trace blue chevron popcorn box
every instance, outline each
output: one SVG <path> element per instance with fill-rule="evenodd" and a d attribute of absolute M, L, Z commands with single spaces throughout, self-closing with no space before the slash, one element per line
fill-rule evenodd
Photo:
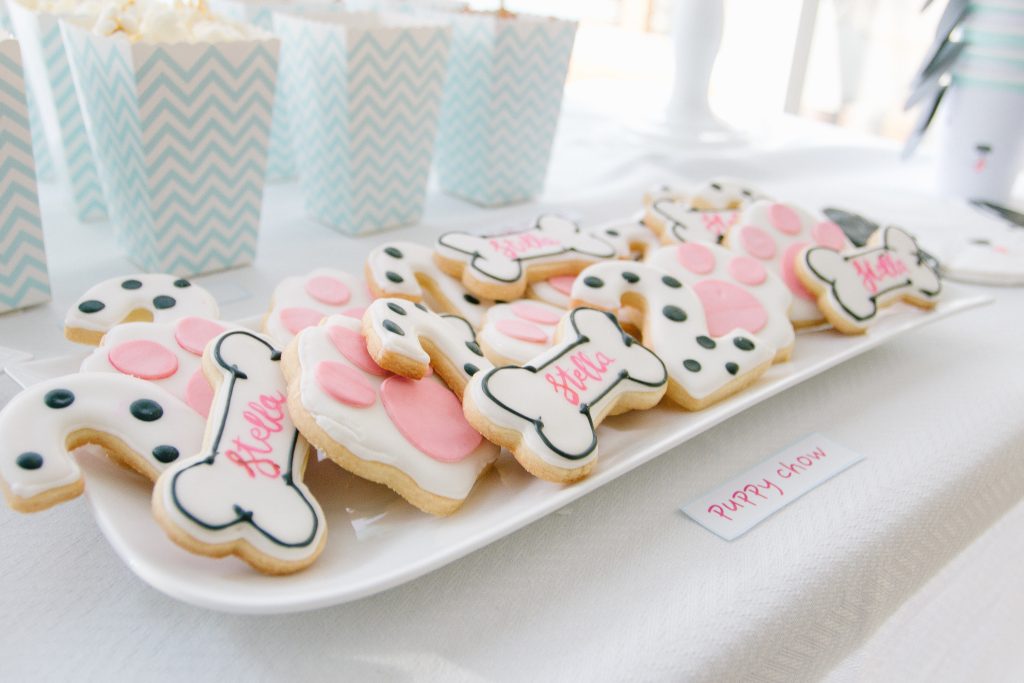
<path fill-rule="evenodd" d="M 442 23 L 417 19 L 406 15 L 380 15 L 368 13 L 337 13 L 300 16 L 277 12 L 274 27 L 282 42 L 281 78 L 285 81 L 296 153 L 307 212 L 313 217 L 344 234 L 365 234 L 419 221 L 423 210 L 434 145 L 450 41 L 450 29 Z"/>
<path fill-rule="evenodd" d="M 23 50 L 27 80 L 49 138 L 68 179 L 78 218 L 84 222 L 106 220 L 107 211 L 95 160 L 90 146 L 60 30 L 59 15 L 32 10 L 19 0 L 8 0 L 11 22 Z"/>
<path fill-rule="evenodd" d="M 147 271 L 194 275 L 250 264 L 255 257 L 260 219 L 280 41 L 270 36 L 217 43 L 133 43 L 122 36 L 98 36 L 71 22 L 62 20 L 61 27 L 84 117 L 118 239 L 130 258 Z"/>
<path fill-rule="evenodd" d="M 21 55 L 18 42 L 0 30 L 0 313 L 41 303 L 50 300 L 49 283 L 38 200 L 32 141 Z"/>
<path fill-rule="evenodd" d="M 222 17 L 254 25 L 271 32 L 273 31 L 273 15 L 275 11 L 286 11 L 292 14 L 304 14 L 315 11 L 327 12 L 334 8 L 339 12 L 342 5 L 324 0 L 317 2 L 265 2 L 261 0 L 214 0 L 210 5 L 213 10 Z M 285 81 L 279 77 L 278 81 L 271 127 L 267 167 L 267 181 L 274 182 L 289 180 L 297 176 L 290 134 L 290 127 L 286 103 L 291 95 L 284 91 Z"/>
<path fill-rule="evenodd" d="M 452 48 L 438 138 L 437 165 L 440 184 L 446 192 L 486 207 L 526 201 L 542 193 L 562 102 L 563 91 L 577 26 L 575 22 L 528 16 L 501 17 L 488 13 L 451 15 L 453 28 Z"/>

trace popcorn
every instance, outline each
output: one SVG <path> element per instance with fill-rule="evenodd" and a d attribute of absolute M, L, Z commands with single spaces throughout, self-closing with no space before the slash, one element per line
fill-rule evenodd
<path fill-rule="evenodd" d="M 99 35 L 124 35 L 133 42 L 162 43 L 199 43 L 226 42 L 267 37 L 266 33 L 256 28 L 222 19 L 211 13 L 204 4 L 186 4 L 180 0 L 170 3 L 153 0 L 117 0 L 103 4 L 96 16 L 93 32 Z M 67 2 L 70 0 L 54 0 L 58 2 Z"/>

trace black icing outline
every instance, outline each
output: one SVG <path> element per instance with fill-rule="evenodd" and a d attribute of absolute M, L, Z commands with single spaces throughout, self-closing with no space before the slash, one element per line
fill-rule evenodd
<path fill-rule="evenodd" d="M 843 301 L 839 299 L 836 287 L 836 280 L 830 278 L 813 267 L 810 257 L 811 253 L 817 251 L 835 251 L 824 247 L 814 247 L 806 251 L 803 257 L 804 265 L 821 281 L 829 286 L 831 297 L 847 315 L 860 323 L 874 319 L 878 313 L 877 299 L 887 293 L 914 285 L 910 277 L 904 281 L 883 289 L 868 297 L 873 306 L 872 312 L 866 316 L 860 316 L 849 310 Z M 935 274 L 938 284 L 938 289 L 931 291 L 923 289 L 912 290 L 933 298 L 937 296 L 942 292 L 942 279 L 937 269 L 928 261 L 926 253 L 921 250 L 915 237 L 897 227 L 890 226 L 884 228 L 882 244 L 871 248 L 862 248 L 848 254 L 839 253 L 844 262 L 878 252 L 893 251 L 889 244 L 889 235 L 894 232 L 898 232 L 909 238 L 913 242 L 918 266 L 924 265 Z"/>
<path fill-rule="evenodd" d="M 415 307 L 420 311 L 412 316 L 406 322 L 408 329 L 409 325 L 409 321 L 412 321 L 412 327 L 418 328 L 409 334 L 415 338 L 418 348 L 425 354 L 427 353 L 420 341 L 421 332 L 415 319 L 417 315 L 435 316 L 445 319 L 455 319 L 462 323 L 469 335 L 469 339 L 459 339 L 465 345 L 471 344 L 478 345 L 476 333 L 471 324 L 463 317 L 458 315 L 445 313 L 438 313 L 425 307 L 420 308 L 420 304 L 416 302 Z M 456 328 L 446 320 L 445 324 L 450 326 L 453 332 L 457 332 Z M 384 323 L 388 319 L 382 317 L 380 327 L 384 328 Z M 480 359 L 483 357 L 470 351 L 474 358 Z M 466 373 L 463 366 L 463 375 L 470 376 L 475 373 Z M 394 310 L 388 305 L 389 310 Z M 379 330 L 377 334 L 382 334 Z M 375 301 L 372 305 L 378 303 Z M 406 300 L 402 303 L 408 303 Z M 407 311 L 407 314 L 412 312 Z"/>
<path fill-rule="evenodd" d="M 489 400 L 506 411 L 532 424 L 538 435 L 546 446 L 554 453 L 571 461 L 579 460 L 590 455 L 597 446 L 597 434 L 590 412 L 590 406 L 598 403 L 623 380 L 630 380 L 642 386 L 657 387 L 664 385 L 668 382 L 668 373 L 664 363 L 659 356 L 622 330 L 614 314 L 589 307 L 581 307 L 573 310 L 569 315 L 569 322 L 577 338 L 543 364 L 538 366 L 527 365 L 523 366 L 509 365 L 494 368 L 482 376 L 481 385 L 482 390 Z M 581 345 L 589 342 L 590 338 L 580 333 L 575 317 L 582 311 L 592 311 L 608 319 L 621 336 L 626 347 L 636 344 L 649 353 L 662 366 L 663 378 L 658 382 L 647 382 L 634 378 L 625 370 L 621 370 L 615 380 L 590 403 L 581 403 L 579 411 L 586 415 L 592 434 L 591 442 L 584 452 L 577 454 L 568 453 L 554 446 L 545 434 L 543 422 L 523 414 L 510 407 L 497 398 L 490 390 L 488 386 L 491 377 L 500 370 L 512 368 L 537 374 Z"/>
<path fill-rule="evenodd" d="M 584 232 L 574 221 L 552 214 L 546 214 L 539 217 L 535 222 L 534 226 L 528 229 L 499 235 L 477 235 L 473 233 L 462 231 L 453 231 L 442 234 L 437 240 L 438 244 L 446 248 L 469 257 L 467 265 L 492 280 L 507 283 L 516 283 L 521 281 L 524 276 L 523 262 L 571 253 L 577 253 L 600 259 L 610 259 L 615 257 L 617 252 L 614 246 L 599 236 Z M 512 259 L 510 260 L 518 265 L 518 274 L 510 279 L 501 278 L 487 272 L 478 265 L 478 261 L 484 261 L 488 260 L 478 251 L 469 251 L 452 246 L 445 242 L 445 238 L 450 235 L 468 236 L 483 239 L 487 239 L 526 234 L 532 231 L 543 231 L 541 221 L 547 217 L 558 218 L 574 225 L 574 234 L 578 235 L 582 234 L 607 246 L 610 252 L 606 255 L 594 253 L 571 247 L 562 247 L 560 251 Z"/>
<path fill-rule="evenodd" d="M 294 462 L 300 436 L 298 430 L 294 430 L 287 469 L 281 476 L 287 486 L 293 488 L 312 513 L 313 523 L 311 534 L 306 540 L 296 543 L 285 543 L 264 529 L 252 519 L 252 511 L 248 511 L 235 504 L 236 519 L 225 524 L 217 525 L 208 524 L 194 516 L 182 505 L 176 494 L 176 487 L 179 475 L 194 467 L 213 464 L 219 454 L 219 444 L 222 437 L 228 410 L 224 410 L 225 419 L 220 422 L 215 436 L 210 446 L 208 455 L 174 473 L 170 489 L 172 501 L 177 509 L 187 518 L 202 528 L 214 531 L 219 531 L 243 522 L 247 523 L 272 542 L 280 546 L 290 548 L 301 548 L 311 545 L 317 538 L 320 521 L 316 509 L 295 482 L 293 476 Z M 228 365 L 221 355 L 221 346 L 228 337 L 239 334 L 248 336 L 262 344 L 271 352 L 271 361 L 280 362 L 282 353 L 260 336 L 243 330 L 235 330 L 224 334 L 217 340 L 213 349 L 213 356 L 219 367 L 227 371 L 228 376 L 225 380 L 228 384 L 226 405 L 230 408 L 235 384 L 238 379 L 248 379 L 247 375 L 235 365 Z M 223 384 L 216 393 L 217 398 L 224 391 Z"/>
<path fill-rule="evenodd" d="M 693 242 L 696 240 L 688 239 L 685 233 L 690 231 L 690 228 L 665 212 L 660 208 L 659 204 L 678 204 L 679 202 L 675 200 L 667 198 L 661 198 L 652 203 L 652 209 L 667 222 L 671 223 L 669 230 L 678 242 L 683 243 Z M 696 215 L 703 213 L 718 213 L 735 212 L 735 209 L 713 210 L 698 210 L 690 209 L 689 213 Z M 724 241 L 725 233 L 717 235 L 713 244 L 720 244 Z"/>

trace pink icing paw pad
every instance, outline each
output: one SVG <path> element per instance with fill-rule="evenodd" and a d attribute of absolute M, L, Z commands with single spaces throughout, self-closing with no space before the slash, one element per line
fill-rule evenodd
<path fill-rule="evenodd" d="M 702 303 L 709 336 L 721 337 L 738 328 L 757 335 L 776 349 L 776 363 L 788 359 L 795 337 L 793 327 L 787 314 L 793 297 L 788 288 L 775 276 L 768 272 L 761 261 L 735 253 L 717 245 L 694 243 L 687 243 L 676 246 L 666 247 L 652 254 L 648 263 L 671 275 L 695 292 Z"/>
<path fill-rule="evenodd" d="M 363 308 L 370 302 L 371 298 L 365 284 L 361 279 L 343 271 L 326 268 L 318 268 L 304 275 L 285 278 L 275 288 L 272 299 L 272 307 L 264 319 L 263 330 L 281 347 L 286 346 L 296 334 L 305 328 L 318 325 L 323 318 L 336 314 L 351 315 L 357 318 L 361 317 Z"/>
<path fill-rule="evenodd" d="M 0 482 L 11 507 L 26 512 L 41 510 L 80 494 L 83 486 L 80 469 L 69 453 L 84 444 L 100 444 L 119 461 L 154 480 L 170 463 L 198 452 L 206 422 L 170 393 L 146 381 L 125 375 L 91 373 L 70 375 L 33 385 L 13 398 L 0 413 Z"/>
<path fill-rule="evenodd" d="M 561 308 L 537 301 L 523 300 L 509 304 L 497 304 L 489 310 L 480 337 L 481 345 L 486 355 L 496 364 L 506 364 L 523 365 L 548 349 L 554 344 L 556 329 L 565 311 Z"/>
<path fill-rule="evenodd" d="M 809 247 L 798 256 L 797 271 L 800 277 L 817 296 L 819 305 L 833 325 L 842 332 L 853 334 L 863 332 L 876 318 L 880 308 L 900 299 L 923 308 L 932 308 L 941 292 L 941 281 L 937 267 L 928 256 L 921 251 L 913 237 L 899 228 L 887 227 L 876 232 L 865 247 L 855 247 L 838 252 L 827 247 Z"/>
<path fill-rule="evenodd" d="M 307 415 L 316 425 L 304 434 L 333 461 L 354 474 L 388 486 L 427 513 L 443 515 L 453 513 L 468 496 L 478 477 L 498 455 L 498 448 L 483 440 L 466 422 L 458 399 L 435 373 L 417 381 L 390 374 L 374 364 L 361 334 L 361 321 L 334 315 L 317 327 L 305 329 L 285 353 L 289 361 L 285 365 L 292 391 L 289 407 L 293 414 Z M 398 301 L 406 312 L 405 317 L 391 311 L 382 320 L 400 319 L 406 322 L 403 331 L 415 329 L 409 322 L 410 309 L 423 312 L 408 301 Z M 441 324 L 450 324 L 445 317 L 440 319 Z"/>
<path fill-rule="evenodd" d="M 729 230 L 724 243 L 730 249 L 761 262 L 768 272 L 780 278 L 793 295 L 789 315 L 792 322 L 798 326 L 814 325 L 824 321 L 824 316 L 818 307 L 814 297 L 796 274 L 795 265 L 800 252 L 810 246 L 820 246 L 835 250 L 841 250 L 852 246 L 840 227 L 822 217 L 817 217 L 794 205 L 762 200 L 754 203 L 743 211 L 738 223 Z"/>

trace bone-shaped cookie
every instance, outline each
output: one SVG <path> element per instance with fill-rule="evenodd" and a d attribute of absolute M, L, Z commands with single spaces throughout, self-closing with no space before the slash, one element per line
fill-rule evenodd
<path fill-rule="evenodd" d="M 862 334 L 876 317 L 880 308 L 899 299 L 923 308 L 933 308 L 941 291 L 941 279 L 935 266 L 920 249 L 912 236 L 901 229 L 891 226 L 875 232 L 865 247 L 848 249 L 840 252 L 820 247 L 809 248 L 801 253 L 797 262 L 797 273 L 803 282 L 817 297 L 819 307 L 836 329 L 847 334 Z"/>
<path fill-rule="evenodd" d="M 209 292 L 185 279 L 166 274 L 150 273 L 109 279 L 91 287 L 67 313 L 64 325 L 65 336 L 71 341 L 98 346 L 104 333 L 122 322 L 148 322 L 167 323 L 189 315 L 216 319 L 219 315 L 217 303 Z"/>
<path fill-rule="evenodd" d="M 574 274 L 590 263 L 616 257 L 615 248 L 607 242 L 582 230 L 572 221 L 553 215 L 545 215 L 538 218 L 534 226 L 527 229 L 495 236 L 482 236 L 464 232 L 449 232 L 439 237 L 435 246 L 435 259 L 441 269 L 453 276 L 460 277 L 466 288 L 473 294 L 494 299 L 509 300 L 521 298 L 528 283 L 561 274 Z"/>
<path fill-rule="evenodd" d="M 458 278 L 443 272 L 434 261 L 434 249 L 412 242 L 399 241 L 386 243 L 372 250 L 368 255 L 365 266 L 365 275 L 368 286 L 375 298 L 396 297 L 424 303 L 434 310 L 463 317 L 476 329 L 480 328 L 486 311 L 494 301 L 471 294 Z"/>
<path fill-rule="evenodd" d="M 698 210 L 692 207 L 688 200 L 664 198 L 652 201 L 645 215 L 645 222 L 653 230 L 658 233 L 664 243 L 686 242 L 719 243 L 729 228 L 737 222 L 739 213 L 735 209 L 712 210 Z"/>
<path fill-rule="evenodd" d="M 41 510 L 79 495 L 84 486 L 79 468 L 69 452 L 88 443 L 102 446 L 110 457 L 154 480 L 170 463 L 195 453 L 201 445 L 205 421 L 190 408 L 165 390 L 140 379 L 120 374 L 81 373 L 57 378 L 31 386 L 14 397 L 0 413 L 0 483 L 11 507 L 22 512 Z"/>
<path fill-rule="evenodd" d="M 559 343 L 523 367 L 505 366 L 475 376 L 468 385 L 463 403 L 468 421 L 492 442 L 507 447 L 527 470 L 539 478 L 559 482 L 572 482 L 584 477 L 592 470 L 598 456 L 597 427 L 607 415 L 654 407 L 665 393 L 667 376 L 664 364 L 656 355 L 621 330 L 612 314 L 580 307 L 563 318 Z"/>
<path fill-rule="evenodd" d="M 642 336 L 644 343 L 665 361 L 669 376 L 668 396 L 686 410 L 699 410 L 740 390 L 751 383 L 769 367 L 776 352 L 775 348 L 758 336 L 741 329 L 732 330 L 724 335 L 716 336 L 709 333 L 704 309 L 700 299 L 694 291 L 666 272 L 651 265 L 621 262 L 607 262 L 593 265 L 581 273 L 573 288 L 572 298 L 575 305 L 587 305 L 611 311 L 627 305 L 643 311 Z"/>
<path fill-rule="evenodd" d="M 477 372 L 490 369 L 492 365 L 484 356 L 473 329 L 467 321 L 457 316 L 433 313 L 421 303 L 412 303 L 402 299 L 378 299 L 368 307 L 363 317 L 363 333 L 367 341 L 367 349 L 374 361 L 384 369 L 412 379 L 420 379 L 427 375 L 432 367 L 451 389 L 461 398 L 466 382 Z"/>
<path fill-rule="evenodd" d="M 217 384 L 207 436 L 198 454 L 176 463 L 162 474 L 154 490 L 153 506 L 156 516 L 173 541 L 193 552 L 220 558 L 233 553 L 264 573 L 279 574 L 295 572 L 311 564 L 321 552 L 327 536 L 323 512 L 302 480 L 311 449 L 295 427 L 286 408 L 287 388 L 280 366 L 281 353 L 266 338 L 248 331 L 227 331 L 209 344 L 203 357 L 208 379 Z"/>

